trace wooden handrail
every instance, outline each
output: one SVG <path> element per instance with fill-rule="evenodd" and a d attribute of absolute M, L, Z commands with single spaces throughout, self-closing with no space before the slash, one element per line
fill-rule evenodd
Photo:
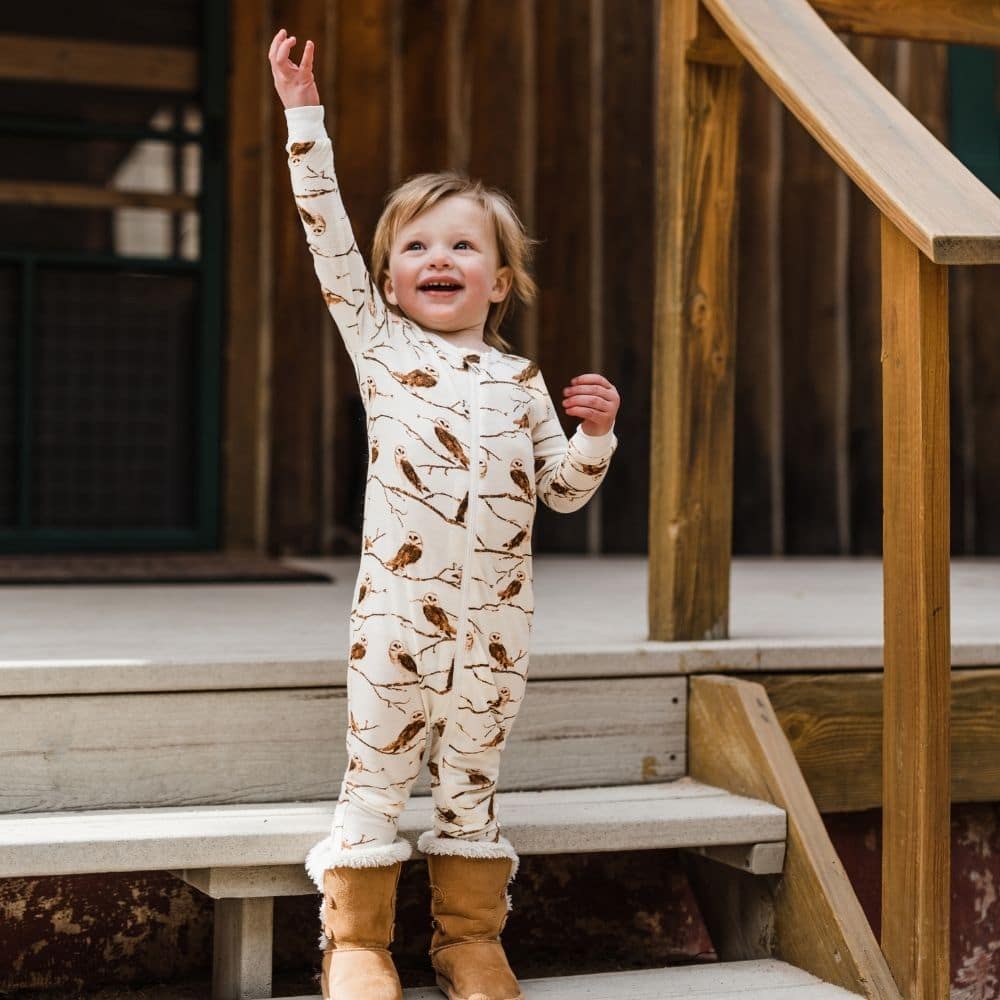
<path fill-rule="evenodd" d="M 835 31 L 890 37 L 927 40 L 985 46 L 1000 46 L 1000 23 L 992 0 L 875 0 L 812 0 L 812 4 Z"/>
<path fill-rule="evenodd" d="M 706 7 L 737 48 L 794 115 L 895 226 L 933 262 L 945 264 L 1000 263 L 1000 201 L 869 73 L 805 0 L 703 0 Z"/>

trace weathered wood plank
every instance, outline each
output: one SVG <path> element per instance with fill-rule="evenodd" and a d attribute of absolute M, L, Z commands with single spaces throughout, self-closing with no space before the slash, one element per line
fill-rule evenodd
<path fill-rule="evenodd" d="M 198 51 L 193 48 L 86 40 L 79 38 L 54 38 L 5 33 L 0 35 L 0 79 L 129 88 L 135 90 L 150 90 L 189 95 L 198 88 Z"/>
<path fill-rule="evenodd" d="M 650 480 L 650 410 L 653 388 L 649 375 L 652 359 L 652 292 L 654 277 L 654 226 L 649 207 L 654 203 L 654 124 L 656 5 L 643 0 L 616 0 L 601 3 L 602 23 L 596 27 L 603 42 L 599 98 L 601 102 L 599 183 L 601 187 L 600 224 L 601 258 L 593 263 L 599 268 L 601 315 L 598 319 L 601 372 L 621 390 L 627 387 L 627 397 L 616 417 L 615 430 L 619 443 L 612 466 L 597 495 L 601 505 L 600 551 L 604 553 L 644 553 L 648 551 Z"/>
<path fill-rule="evenodd" d="M 272 320 L 268 307 L 274 279 L 271 201 L 264 193 L 283 167 L 282 149 L 265 140 L 273 134 L 273 116 L 283 114 L 275 97 L 269 69 L 258 57 L 270 42 L 266 31 L 271 27 L 265 0 L 235 4 L 231 11 L 228 35 L 229 43 L 230 82 L 228 88 L 226 286 L 227 317 L 224 383 L 223 453 L 222 542 L 226 549 L 263 551 L 266 544 L 267 479 L 269 439 L 267 384 Z"/>
<path fill-rule="evenodd" d="M 755 677 L 766 689 L 820 813 L 859 811 L 882 806 L 882 673 L 765 675 Z M 951 682 L 951 796 L 953 802 L 994 802 L 1000 799 L 1000 671 L 994 670 L 953 671 Z"/>
<path fill-rule="evenodd" d="M 695 0 L 663 0 L 658 28 L 659 87 L 657 96 L 656 261 L 650 469 L 648 620 L 651 640 L 724 639 L 729 630 L 735 322 L 735 268 L 734 237 L 736 156 L 741 89 L 739 68 L 688 61 L 688 46 L 699 37 L 716 37 L 718 33 Z"/>
<path fill-rule="evenodd" d="M 936 1000 L 949 990 L 950 774 L 950 596 L 948 283 L 945 268 L 928 260 L 889 219 L 882 217 L 883 363 L 883 476 L 884 658 L 882 946 L 902 993 L 913 1000 Z"/>
<path fill-rule="evenodd" d="M 520 980 L 526 996 L 532 1000 L 686 1000 L 698 997 L 715 1000 L 848 1000 L 853 995 L 816 979 L 791 966 L 770 959 L 752 962 L 712 963 L 701 966 L 604 973 L 553 978 Z M 416 988 L 404 990 L 404 1000 L 440 1000 L 441 992 L 435 988 Z M 289 1000 L 319 1000 L 319 997 L 297 997 Z"/>
<path fill-rule="evenodd" d="M 835 31 L 976 45 L 1000 45 L 1000 20 L 997 16 L 995 3 L 990 0 L 921 0 L 918 4 L 910 0 L 809 0 Z"/>
<path fill-rule="evenodd" d="M 780 5 L 764 0 L 703 0 L 741 52 L 822 146 L 888 217 L 926 255 L 940 264 L 1000 262 L 1000 200 L 865 70 L 805 0 L 788 0 Z"/>
<path fill-rule="evenodd" d="M 900 996 L 850 883 L 828 837 L 822 821 L 764 689 L 758 684 L 722 677 L 698 677 L 691 680 L 689 719 L 689 773 L 696 779 L 745 795 L 770 801 L 786 810 L 788 823 L 787 849 L 782 887 L 775 897 L 775 937 L 776 955 L 824 979 L 878 1000 Z"/>
<path fill-rule="evenodd" d="M 0 700 L 0 770 L 4 775 L 0 804 L 1 812 L 326 799 L 337 795 L 346 764 L 346 690 L 342 688 L 8 699 Z M 681 776 L 685 768 L 685 681 L 681 677 L 570 682 L 532 681 L 505 751 L 500 788 L 520 789 L 665 781 Z M 414 785 L 417 795 L 430 787 L 426 770 Z"/>
<path fill-rule="evenodd" d="M 220 881 L 198 869 L 301 865 L 310 847 L 330 831 L 336 801 L 145 810 L 113 810 L 0 817 L 0 873 L 5 877 L 32 875 L 165 869 L 192 870 L 191 881 L 226 899 L 236 877 L 220 876 Z M 773 842 L 785 838 L 786 820 L 781 808 L 684 779 L 662 784 L 499 793 L 496 811 L 506 835 L 525 854 L 550 854 L 653 849 Z M 427 795 L 411 798 L 399 820 L 398 833 L 416 845 L 420 833 L 433 827 L 434 801 Z"/>
<path fill-rule="evenodd" d="M 212 1000 L 245 1000 L 249 998 L 265 998 L 271 993 L 272 977 L 273 900 L 267 897 L 247 899 L 219 899 L 215 904 Z"/>

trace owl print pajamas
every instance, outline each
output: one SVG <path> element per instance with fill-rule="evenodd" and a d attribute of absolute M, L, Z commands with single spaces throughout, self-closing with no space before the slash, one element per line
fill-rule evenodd
<path fill-rule="evenodd" d="M 353 363 L 365 410 L 369 451 L 361 554 L 349 624 L 347 765 L 328 843 L 334 852 L 383 847 L 395 842 L 397 822 L 425 758 L 430 772 L 435 807 L 433 836 L 459 841 L 496 843 L 501 840 L 495 796 L 501 755 L 525 695 L 533 610 L 531 538 L 537 499 L 561 513 L 581 509 L 601 484 L 618 443 L 613 430 L 597 438 L 577 430 L 568 441 L 537 364 L 514 354 L 461 347 L 389 310 L 364 263 L 337 187 L 331 141 L 323 127 L 321 106 L 289 113 L 288 162 L 293 193 L 324 298 Z"/>

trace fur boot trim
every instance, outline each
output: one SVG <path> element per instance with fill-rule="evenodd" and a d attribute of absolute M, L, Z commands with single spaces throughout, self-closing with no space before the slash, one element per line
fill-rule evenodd
<path fill-rule="evenodd" d="M 430 854 L 460 856 L 470 858 L 508 858 L 513 862 L 510 877 L 510 881 L 514 879 L 519 867 L 519 856 L 510 841 L 501 836 L 498 842 L 479 841 L 456 838 L 442 838 L 437 836 L 432 829 L 420 834 L 417 845 L 418 851 L 424 854 Z"/>
<path fill-rule="evenodd" d="M 324 891 L 323 876 L 324 870 L 340 867 L 355 868 L 388 866 L 408 860 L 412 854 L 412 845 L 406 839 L 398 838 L 391 844 L 372 847 L 346 849 L 334 848 L 332 835 L 314 845 L 307 855 L 305 863 L 306 871 L 320 892 Z"/>

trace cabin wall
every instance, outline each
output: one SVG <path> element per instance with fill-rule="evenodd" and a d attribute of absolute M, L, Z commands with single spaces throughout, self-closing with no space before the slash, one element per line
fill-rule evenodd
<path fill-rule="evenodd" d="M 414 171 L 461 168 L 511 192 L 531 233 L 543 240 L 535 260 L 541 295 L 533 309 L 515 311 L 505 332 L 515 351 L 539 360 L 553 396 L 578 372 L 601 371 L 618 387 L 623 402 L 615 425 L 620 444 L 607 479 L 593 501 L 571 518 L 539 507 L 535 551 L 641 553 L 648 549 L 650 360 L 653 284 L 655 5 L 641 0 L 508 0 L 334 3 L 320 11 L 302 3 L 277 3 L 273 21 L 318 42 L 321 88 L 345 199 L 361 245 L 367 252 L 384 193 Z M 881 417 L 879 227 L 877 212 L 755 76 L 747 71 L 740 154 L 740 209 L 733 551 L 738 555 L 878 555 L 881 550 Z M 284 118 L 277 107 L 271 132 L 274 287 L 269 546 L 274 553 L 350 553 L 358 550 L 365 471 L 364 422 L 352 371 L 321 302 L 289 190 L 283 150 Z M 999 268 L 983 267 L 952 270 L 952 552 L 987 556 L 1000 552 L 1000 462 L 989 436 L 1000 415 Z M 941 139 L 948 139 L 947 47 L 941 44 L 855 37 L 848 40 L 858 57 Z M 577 422 L 562 418 L 568 435 Z"/>

